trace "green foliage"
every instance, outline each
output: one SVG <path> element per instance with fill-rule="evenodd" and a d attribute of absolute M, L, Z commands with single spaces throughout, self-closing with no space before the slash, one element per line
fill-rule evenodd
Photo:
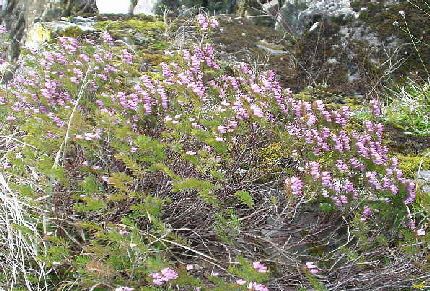
<path fill-rule="evenodd" d="M 243 203 L 248 206 L 248 207 L 253 208 L 255 203 L 253 198 L 251 194 L 247 191 L 242 191 L 244 190 L 235 192 L 235 196 Z"/>
<path fill-rule="evenodd" d="M 406 131 L 419 135 L 430 135 L 430 85 L 427 83 L 421 85 L 410 81 L 404 86 L 400 86 L 395 89 L 388 90 L 387 104 L 384 108 L 384 119 L 401 127 Z"/>
<path fill-rule="evenodd" d="M 214 192 L 218 187 L 210 182 L 206 181 L 197 180 L 192 178 L 189 178 L 182 181 L 173 184 L 173 191 L 178 191 L 197 190 L 199 195 L 202 199 L 208 203 L 213 205 L 214 206 L 218 206 L 219 202 L 217 197 Z"/>
<path fill-rule="evenodd" d="M 361 252 L 391 245 L 390 236 L 377 233 L 376 226 L 400 229 L 406 217 L 412 219 L 404 202 L 408 180 L 388 180 L 400 186 L 396 194 L 371 186 L 364 178 L 364 174 L 384 175 L 388 165 L 375 163 L 374 157 L 362 156 L 352 145 L 350 150 L 317 151 L 311 139 L 327 128 L 327 148 L 332 149 L 337 135 L 349 138 L 362 137 L 381 147 L 374 128 L 367 130 L 350 122 L 348 108 L 327 112 L 335 121 L 322 119 L 321 103 L 298 100 L 280 88 L 273 73 L 263 72 L 256 74 L 243 64 L 228 73 L 218 69 L 211 46 L 206 45 L 204 39 L 189 52 L 179 50 L 170 64 L 161 64 L 156 72 L 142 73 L 130 50 L 97 40 L 79 44 L 75 39 L 62 38 L 42 55 L 31 55 L 26 63 L 25 78 L 17 78 L 5 103 L 5 135 L 13 136 L 17 144 L 12 147 L 5 142 L 3 160 L 13 189 L 39 208 L 28 215 L 37 222 L 45 251 L 35 259 L 23 262 L 32 268 L 35 261 L 48 266 L 46 289 L 109 290 L 122 286 L 143 290 L 190 290 L 199 286 L 211 290 L 248 290 L 254 286 L 266 291 L 264 284 L 277 284 L 276 276 L 283 277 L 283 266 L 304 284 L 318 290 L 326 290 L 316 275 L 298 270 L 303 258 L 292 258 L 275 272 L 259 261 L 266 260 L 271 267 L 277 263 L 269 252 L 283 248 L 290 254 L 303 252 L 305 257 L 331 256 L 328 246 L 315 251 L 315 241 L 325 236 L 327 245 L 332 244 L 327 225 L 321 225 L 335 212 L 340 213 L 347 226 L 332 223 L 337 232 L 348 232 L 361 248 L 347 253 L 349 260 L 357 259 Z M 146 36 L 160 34 L 163 25 L 158 21 L 129 19 L 120 22 L 105 21 L 98 24 L 98 28 L 120 34 L 132 28 Z M 339 168 L 339 159 L 357 157 L 367 170 L 351 169 L 347 172 Z M 313 210 L 318 222 L 300 221 L 299 216 L 310 217 L 308 205 L 320 205 L 321 211 Z M 289 238 L 284 245 L 270 240 L 285 229 Z M 350 193 L 335 187 L 348 179 L 357 191 Z M 368 204 L 373 217 L 362 217 L 363 204 Z M 322 173 L 332 173 L 329 186 L 323 184 Z M 309 169 L 312 163 L 325 170 L 313 175 Z M 36 230 L 16 226 L 17 230 L 28 235 Z M 240 253 L 248 258 L 238 257 L 239 263 L 233 262 Z M 329 258 L 337 263 L 344 259 Z M 227 251 L 230 260 L 224 262 Z"/>
<path fill-rule="evenodd" d="M 241 226 L 240 217 L 237 216 L 232 209 L 228 209 L 223 213 L 215 213 L 215 224 L 214 229 L 217 234 L 222 240 L 227 242 L 231 241 L 231 237 L 237 237 L 240 233 Z"/>

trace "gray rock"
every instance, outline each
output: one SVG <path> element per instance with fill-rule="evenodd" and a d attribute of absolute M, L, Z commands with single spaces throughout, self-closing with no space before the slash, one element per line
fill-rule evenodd
<path fill-rule="evenodd" d="M 15 63 L 19 56 L 20 52 L 20 48 L 26 41 L 26 32 L 36 22 L 57 20 L 66 13 L 69 13 L 73 7 L 86 7 L 91 4 L 92 0 L 78 0 L 74 1 L 62 0 L 0 0 L 0 23 L 8 30 L 11 41 L 7 49 L 6 54 L 8 62 L 12 64 Z M 6 76 L 5 80 L 10 79 L 11 76 Z"/>
<path fill-rule="evenodd" d="M 426 193 L 430 194 L 430 170 L 425 170 L 417 172 L 417 177 L 419 181 L 422 185 L 422 188 L 421 188 L 424 193 Z"/>

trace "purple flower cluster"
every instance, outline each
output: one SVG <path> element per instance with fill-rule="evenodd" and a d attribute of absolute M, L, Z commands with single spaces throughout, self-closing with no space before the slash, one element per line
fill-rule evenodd
<path fill-rule="evenodd" d="M 300 178 L 295 176 L 288 178 L 285 181 L 286 188 L 291 190 L 291 193 L 298 196 L 302 194 L 302 190 L 304 185 Z"/>
<path fill-rule="evenodd" d="M 214 18 L 207 18 L 205 14 L 198 14 L 197 17 L 197 21 L 199 26 L 202 31 L 206 31 L 210 29 L 208 28 L 215 28 L 219 26 L 219 25 L 218 21 Z"/>
<path fill-rule="evenodd" d="M 152 280 L 155 285 L 163 285 L 164 283 L 178 278 L 178 275 L 173 269 L 169 268 L 165 268 L 160 271 L 156 273 L 152 273 L 148 275 L 153 278 L 152 279 Z"/>
<path fill-rule="evenodd" d="M 20 113 L 29 118 L 48 120 L 59 127 L 63 127 L 73 107 L 78 106 L 78 92 L 84 90 L 87 96 L 96 96 L 95 105 L 101 112 L 109 117 L 112 125 L 122 124 L 139 133 L 139 123 L 143 123 L 147 115 L 163 116 L 166 125 L 178 125 L 185 120 L 195 129 L 211 133 L 215 141 L 224 142 L 237 140 L 234 134 L 240 126 L 245 125 L 257 129 L 259 122 L 269 122 L 279 127 L 298 148 L 297 155 L 302 157 L 302 172 L 293 174 L 285 180 L 285 187 L 294 195 L 314 193 L 340 207 L 345 207 L 359 197 L 371 198 L 375 196 L 385 198 L 388 203 L 393 195 L 403 195 L 405 205 L 415 201 L 415 184 L 403 177 L 396 161 L 388 156 L 388 148 L 382 144 L 383 125 L 369 120 L 364 122 L 362 130 L 347 130 L 352 115 L 348 106 L 341 106 L 338 110 L 328 109 L 322 101 L 308 102 L 293 99 L 291 91 L 281 89 L 273 72 L 254 73 L 247 64 L 237 64 L 234 74 L 221 74 L 220 67 L 216 59 L 214 48 L 209 44 L 196 45 L 190 50 L 181 50 L 177 52 L 180 59 L 175 62 L 161 64 L 161 78 L 153 78 L 148 75 L 143 75 L 125 90 L 115 90 L 115 85 L 126 81 L 119 76 L 126 76 L 128 71 L 120 69 L 133 63 L 133 55 L 124 48 L 116 57 L 108 47 L 114 43 L 108 34 L 102 35 L 108 46 L 93 45 L 93 54 L 85 50 L 75 38 L 59 38 L 58 51 L 42 53 L 39 70 L 26 72 L 24 77 L 17 76 L 10 85 L 15 98 L 0 101 L 10 106 L 12 113 L 7 120 L 15 123 L 16 114 Z M 76 139 L 91 140 L 100 138 L 102 130 L 95 128 L 73 132 Z M 196 18 L 202 30 L 216 27 L 218 23 L 202 14 Z M 204 126 L 198 119 L 175 118 L 177 116 L 195 114 L 198 109 L 198 115 L 219 122 Z M 376 100 L 371 103 L 375 115 L 380 114 L 380 106 Z M 187 155 L 195 155 L 197 150 L 189 149 Z"/>
<path fill-rule="evenodd" d="M 249 290 L 258 291 L 269 291 L 269 290 L 264 284 L 260 284 L 256 282 L 249 282 L 247 286 L 248 291 Z"/>
<path fill-rule="evenodd" d="M 312 103 L 287 99 L 287 111 L 297 118 L 285 127 L 291 136 L 295 136 L 303 145 L 303 153 L 311 152 L 316 156 L 305 163 L 307 171 L 300 181 L 295 177 L 291 177 L 286 180 L 287 189 L 297 195 L 301 195 L 304 187 L 308 188 L 310 193 L 321 193 L 322 197 L 330 198 L 335 205 L 344 206 L 356 199 L 361 195 L 386 197 L 385 202 L 391 202 L 388 197 L 402 193 L 408 196 L 403 202 L 410 205 L 415 199 L 416 185 L 409 180 L 402 177 L 402 172 L 397 167 L 397 160 L 388 157 L 388 148 L 382 142 L 383 128 L 382 124 L 368 120 L 363 123 L 363 131 L 352 130 L 347 132 L 344 128 L 349 122 L 351 114 L 348 108 L 344 106 L 337 110 L 327 110 L 321 101 L 316 101 Z M 319 163 L 320 157 L 330 156 L 337 152 L 343 158 L 335 159 L 330 158 L 331 162 Z M 378 108 L 378 102 L 373 102 L 375 115 Z"/>
<path fill-rule="evenodd" d="M 12 93 L 15 97 L 3 101 L 17 114 L 22 113 L 28 117 L 32 117 L 37 120 L 52 120 L 59 128 L 65 125 L 65 119 L 69 114 L 62 116 L 61 112 L 68 111 L 76 105 L 77 105 L 79 93 L 75 90 L 86 90 L 87 94 L 94 94 L 96 90 L 101 86 L 97 83 L 110 81 L 115 78 L 115 74 L 119 73 L 118 65 L 111 65 L 114 55 L 102 46 L 95 46 L 95 52 L 92 54 L 87 53 L 85 49 L 77 39 L 65 37 L 60 37 L 55 51 L 45 51 L 39 55 L 37 52 L 32 52 L 32 57 L 39 60 L 38 64 L 34 65 L 35 70 L 28 70 L 24 71 L 23 75 L 17 75 L 9 84 Z M 104 103 L 99 101 L 98 106 Z M 13 115 L 9 120 L 13 121 Z M 69 85 L 74 83 L 74 87 Z"/>
<path fill-rule="evenodd" d="M 253 263 L 253 267 L 257 272 L 262 273 L 267 273 L 268 271 L 267 267 L 265 265 L 258 261 L 254 262 Z"/>
<path fill-rule="evenodd" d="M 311 262 L 306 262 L 306 267 L 309 271 L 311 274 L 315 274 L 319 272 L 319 270 L 316 264 L 317 263 Z"/>

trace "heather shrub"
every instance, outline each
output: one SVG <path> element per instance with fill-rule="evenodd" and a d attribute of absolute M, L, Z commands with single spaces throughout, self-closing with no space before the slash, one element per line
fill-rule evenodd
<path fill-rule="evenodd" d="M 105 32 L 100 39 L 79 41 L 73 38 L 61 37 L 46 50 L 29 52 L 21 71 L 10 83 L 2 104 L 8 111 L 3 130 L 18 140 L 17 146 L 3 156 L 3 168 L 8 171 L 10 187 L 42 210 L 32 218 L 39 221 L 39 231 L 48 249 L 33 260 L 47 267 L 46 283 L 50 289 L 119 290 L 268 290 L 266 286 L 282 286 L 284 273 L 294 274 L 302 286 L 323 287 L 318 276 L 325 267 L 328 271 L 338 263 L 332 253 L 316 243 L 317 234 L 305 228 L 294 243 L 284 250 L 295 250 L 293 257 L 278 258 L 263 248 L 270 237 L 269 230 L 273 221 L 297 222 L 297 213 L 304 209 L 332 219 L 342 218 L 348 226 L 354 227 L 352 243 L 366 244 L 375 227 L 390 239 L 401 229 L 414 229 L 420 233 L 405 232 L 413 239 L 423 231 L 414 219 L 415 184 L 401 175 L 396 158 L 390 157 L 382 138 L 383 126 L 374 118 L 364 121 L 361 130 L 351 125 L 353 117 L 347 106 L 328 110 L 322 101 L 308 102 L 294 99 L 290 91 L 280 87 L 273 72 L 254 72 L 246 63 L 222 68 L 217 61 L 216 53 L 205 37 L 189 49 L 164 52 L 171 62 L 161 63 L 158 72 L 140 73 L 131 48 L 115 46 L 110 35 Z M 267 186 L 267 168 L 260 166 L 268 149 L 274 148 L 288 163 L 276 173 L 271 173 Z M 216 20 L 199 14 L 196 22 L 204 37 L 217 26 Z M 260 225 L 265 232 L 262 236 L 254 231 Z M 377 116 L 380 106 L 375 102 L 372 109 Z M 323 267 L 315 262 L 318 257 L 324 257 Z M 390 234 L 381 229 L 388 227 L 396 233 Z M 297 244 L 305 246 L 298 255 Z M 35 287 L 40 278 L 32 278 Z M 341 225 L 331 232 L 347 227 Z M 378 239 L 384 244 L 384 235 Z"/>

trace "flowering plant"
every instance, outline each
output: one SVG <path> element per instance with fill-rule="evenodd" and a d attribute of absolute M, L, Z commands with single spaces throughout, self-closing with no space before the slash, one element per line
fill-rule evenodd
<path fill-rule="evenodd" d="M 48 284 L 72 284 L 74 288 L 91 288 L 99 283 L 120 290 L 131 290 L 144 286 L 153 290 L 167 290 L 162 288 L 192 288 L 196 290 L 215 285 L 220 290 L 269 290 L 273 273 L 262 260 L 240 261 L 239 267 L 225 266 L 207 250 L 207 243 L 224 247 L 230 251 L 240 249 L 245 235 L 254 239 L 253 227 L 246 228 L 246 222 L 257 213 L 267 212 L 263 208 L 254 212 L 258 205 L 272 205 L 273 217 L 288 218 L 287 209 L 293 203 L 295 210 L 306 200 L 339 212 L 350 220 L 357 219 L 364 224 L 395 223 L 391 209 L 410 226 L 414 228 L 414 216 L 406 216 L 415 198 L 416 185 L 403 177 L 396 159 L 391 157 L 382 141 L 383 125 L 372 119 L 356 126 L 350 109 L 345 106 L 329 110 L 321 100 L 310 103 L 294 99 L 290 90 L 281 88 L 273 72 L 254 72 L 247 64 L 235 64 L 227 74 L 218 61 L 215 48 L 204 40 L 189 49 L 165 53 L 171 61 L 160 64 L 158 72 L 140 73 L 132 50 L 125 47 L 116 47 L 110 35 L 105 32 L 100 39 L 79 40 L 62 37 L 47 52 L 30 52 L 27 62 L 28 69 L 16 76 L 9 86 L 9 94 L 1 101 L 8 111 L 6 128 L 11 131 L 18 130 L 22 142 L 4 157 L 3 164 L 12 177 L 21 177 L 11 187 L 29 195 L 33 202 L 45 210 L 39 216 L 43 224 L 42 235 L 50 247 L 39 257 L 53 275 Z M 272 144 L 279 144 L 283 156 L 292 162 L 276 176 L 284 184 L 273 188 L 283 190 L 267 198 L 266 193 L 258 190 L 266 173 L 261 168 L 259 154 Z M 183 265 L 179 256 L 198 257 L 206 264 L 206 274 Z M 216 28 L 217 22 L 199 14 L 197 21 L 202 31 Z M 255 250 L 262 257 L 263 240 L 242 251 Z M 320 272 L 315 262 L 308 262 L 307 267 L 312 275 Z M 209 274 L 208 264 L 223 271 L 221 276 L 214 271 Z M 267 224 L 269 220 L 262 220 L 256 223 Z M 375 113 L 380 109 L 375 102 Z"/>

